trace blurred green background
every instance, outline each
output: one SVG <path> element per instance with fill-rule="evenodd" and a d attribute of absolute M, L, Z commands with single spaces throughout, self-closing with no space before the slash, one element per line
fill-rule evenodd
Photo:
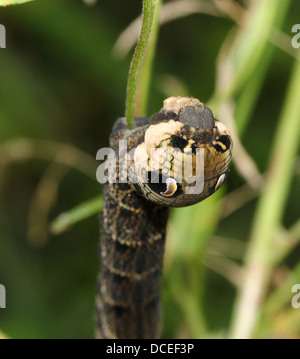
<path fill-rule="evenodd" d="M 0 281 L 7 289 L 7 309 L 0 309 L 0 331 L 11 338 L 92 338 L 94 334 L 94 312 L 95 282 L 98 269 L 97 248 L 99 237 L 99 224 L 97 214 L 78 223 L 64 233 L 57 235 L 49 233 L 50 222 L 62 213 L 101 193 L 101 186 L 96 181 L 95 175 L 98 164 L 95 159 L 97 150 L 108 145 L 108 137 L 114 121 L 124 114 L 127 77 L 132 51 L 122 58 L 112 51 L 119 36 L 141 12 L 141 1 L 98 1 L 91 7 L 81 0 L 41 0 L 22 5 L 0 8 L 0 23 L 6 26 L 8 48 L 0 50 Z M 170 16 L 172 7 L 179 11 L 172 21 L 167 21 L 160 28 L 150 93 L 148 115 L 161 109 L 163 99 L 172 95 L 194 96 L 211 105 L 218 118 L 231 126 L 230 118 L 235 119 L 236 133 L 242 144 L 235 146 L 235 160 L 226 185 L 221 193 L 193 207 L 173 211 L 169 227 L 163 290 L 163 338 L 223 337 L 238 330 L 237 317 L 242 317 L 238 293 L 244 289 L 240 275 L 249 269 L 259 243 L 246 250 L 256 228 L 262 228 L 264 210 L 259 211 L 264 191 L 262 175 L 268 171 L 271 179 L 270 155 L 274 159 L 281 156 L 277 151 L 287 145 L 285 154 L 290 158 L 279 158 L 278 163 L 291 163 L 289 173 L 271 191 L 283 193 L 278 206 L 281 215 L 274 214 L 273 233 L 266 234 L 265 252 L 272 252 L 280 238 L 278 261 L 263 257 L 267 278 L 263 285 L 263 300 L 255 310 L 257 318 L 252 337 L 300 337 L 300 310 L 291 308 L 291 284 L 299 283 L 299 217 L 300 179 L 299 136 L 292 139 L 293 148 L 289 149 L 289 132 L 283 135 L 283 143 L 276 147 L 276 134 L 279 126 L 285 127 L 280 115 L 288 102 L 287 91 L 300 50 L 291 47 L 291 27 L 299 21 L 300 5 L 299 1 L 183 1 L 164 1 L 169 7 L 165 13 Z M 299 115 L 300 92 L 296 92 L 290 98 L 291 117 Z M 258 2 L 270 4 L 267 12 Z M 188 16 L 183 16 L 183 9 L 190 9 Z M 292 126 L 287 117 L 286 126 Z"/>

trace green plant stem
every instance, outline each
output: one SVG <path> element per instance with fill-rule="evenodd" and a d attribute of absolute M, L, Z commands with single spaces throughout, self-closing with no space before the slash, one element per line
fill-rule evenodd
<path fill-rule="evenodd" d="M 78 222 L 90 217 L 95 214 L 100 212 L 102 207 L 102 197 L 97 196 L 97 197 L 85 202 L 84 202 L 75 208 L 67 212 L 63 213 L 56 219 L 51 223 L 50 227 L 50 231 L 54 234 L 59 234 L 67 230 L 73 225 Z"/>
<path fill-rule="evenodd" d="M 177 302 L 177 304 L 182 311 L 183 317 L 183 321 L 187 323 L 187 327 L 189 328 L 189 337 L 193 339 L 202 338 L 207 337 L 207 331 L 204 313 L 203 313 L 202 309 L 202 305 L 199 309 L 199 298 L 191 289 L 191 283 L 187 282 L 186 276 L 184 276 L 184 272 L 189 269 L 185 266 L 187 265 L 182 266 L 179 262 L 173 264 L 173 271 L 174 277 L 178 280 L 169 280 L 167 286 L 171 292 L 175 301 Z M 188 270 L 189 275 L 192 273 Z M 201 269 L 203 270 L 203 266 Z"/>
<path fill-rule="evenodd" d="M 24 3 L 32 1 L 33 0 L 0 0 L 0 6 L 2 6 L 15 5 Z"/>
<path fill-rule="evenodd" d="M 6 335 L 0 330 L 0 340 L 8 339 L 8 336 Z"/>
<path fill-rule="evenodd" d="M 139 77 L 140 72 L 145 55 L 151 32 L 153 22 L 155 6 L 158 0 L 143 0 L 143 19 L 141 33 L 134 53 L 129 72 L 128 82 L 127 87 L 126 110 L 125 114 L 129 128 L 132 129 L 134 125 L 134 121 L 136 104 L 137 88 Z"/>
<path fill-rule="evenodd" d="M 274 233 L 280 224 L 288 194 L 289 187 L 293 173 L 293 166 L 298 147 L 300 127 L 300 109 L 299 105 L 300 91 L 300 61 L 296 61 L 291 77 L 286 99 L 279 123 L 275 140 L 264 190 L 258 205 L 254 220 L 253 228 L 250 239 L 250 243 L 246 258 L 245 275 L 243 279 L 234 312 L 231 336 L 234 338 L 251 338 L 258 323 L 260 302 L 266 291 L 275 262 L 273 257 Z"/>
<path fill-rule="evenodd" d="M 142 66 L 138 82 L 137 96 L 136 109 L 136 116 L 145 116 L 147 115 L 150 87 L 152 75 L 153 64 L 154 60 L 157 41 L 159 29 L 159 24 L 160 12 L 162 1 L 158 0 L 155 10 L 151 34 Z"/>
<path fill-rule="evenodd" d="M 264 54 L 274 26 L 280 24 L 288 8 L 290 1 L 285 1 L 273 0 L 271 8 L 269 2 L 264 1 L 258 2 L 253 2 L 252 6 L 249 8 L 247 17 L 245 20 L 245 25 L 241 30 L 230 52 L 227 65 L 230 69 L 230 81 L 227 81 L 217 88 L 210 102 L 213 106 L 216 113 L 220 104 L 232 98 L 247 82 L 256 71 Z"/>
<path fill-rule="evenodd" d="M 270 45 L 265 48 L 264 55 L 260 58 L 260 66 L 258 66 L 256 70 L 251 77 L 251 81 L 247 81 L 240 94 L 236 104 L 235 115 L 236 124 L 238 129 L 239 135 L 243 136 L 247 128 L 249 121 L 254 110 L 261 91 L 263 83 L 273 55 L 275 48 Z"/>
<path fill-rule="evenodd" d="M 172 227 L 170 228 L 171 238 L 167 238 L 167 248 L 165 266 L 165 277 L 167 287 L 172 290 L 174 300 L 176 300 L 182 312 L 182 321 L 188 323 L 190 337 L 195 338 L 204 338 L 208 336 L 208 330 L 206 320 L 204 303 L 205 283 L 205 269 L 203 265 L 210 236 L 213 234 L 219 218 L 220 206 L 218 201 L 221 195 L 221 190 L 213 196 L 194 206 L 172 210 L 171 219 Z M 188 241 L 182 240 L 188 237 Z"/>
<path fill-rule="evenodd" d="M 293 295 L 291 292 L 293 285 L 299 283 L 300 273 L 300 261 L 296 266 L 291 272 L 283 283 L 274 291 L 272 293 L 263 306 L 263 314 L 261 323 L 259 329 L 259 337 L 263 337 L 270 327 L 272 327 L 272 323 L 274 319 L 283 308 L 290 302 Z"/>

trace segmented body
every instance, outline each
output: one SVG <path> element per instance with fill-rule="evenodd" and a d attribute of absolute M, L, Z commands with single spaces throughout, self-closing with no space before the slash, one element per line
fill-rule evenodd
<path fill-rule="evenodd" d="M 157 338 L 160 333 L 160 291 L 166 227 L 168 218 L 169 207 L 180 207 L 197 203 L 215 192 L 224 182 L 231 158 L 232 140 L 225 126 L 213 118 L 211 111 L 196 99 L 182 98 L 169 98 L 164 103 L 164 108 L 149 119 L 145 118 L 137 119 L 135 129 L 129 130 L 124 119 L 119 119 L 113 129 L 110 139 L 110 147 L 119 154 L 119 140 L 127 140 L 127 154 L 121 153 L 116 157 L 117 183 L 108 183 L 104 185 L 104 197 L 103 210 L 101 215 L 102 237 L 100 248 L 101 269 L 98 281 L 97 314 L 98 337 L 115 339 L 122 338 Z M 190 177 L 197 176 L 195 169 L 197 148 L 203 149 L 203 187 L 200 193 L 189 194 L 185 193 L 194 186 L 185 178 L 179 177 L 182 169 L 179 165 L 183 158 L 183 149 L 189 149 L 187 156 L 191 159 L 192 165 Z M 137 176 L 137 180 L 134 184 L 128 179 L 125 184 L 118 181 L 121 161 L 125 158 Z M 160 149 L 156 157 L 150 157 L 153 148 Z M 135 157 L 125 156 L 133 149 L 137 149 Z M 169 155 L 166 162 L 166 149 Z M 157 179 L 156 183 L 152 183 L 153 178 Z M 167 161 L 172 165 L 166 166 Z"/>

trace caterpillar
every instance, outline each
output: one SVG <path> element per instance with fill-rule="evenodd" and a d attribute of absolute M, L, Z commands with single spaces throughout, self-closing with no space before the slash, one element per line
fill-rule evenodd
<path fill-rule="evenodd" d="M 117 153 L 115 165 L 116 182 L 104 184 L 104 201 L 101 216 L 102 238 L 99 248 L 101 267 L 97 285 L 97 337 L 111 339 L 132 339 L 159 338 L 161 325 L 160 300 L 160 291 L 166 229 L 170 207 L 180 207 L 192 205 L 203 200 L 218 190 L 226 179 L 232 155 L 232 138 L 225 125 L 215 119 L 211 110 L 197 99 L 185 97 L 172 97 L 165 100 L 162 110 L 148 118 L 136 118 L 133 131 L 128 128 L 125 118 L 121 118 L 115 123 L 110 138 L 110 147 Z M 131 166 L 124 179 L 123 169 L 124 161 Z M 126 141 L 126 149 L 120 148 L 120 141 Z"/>

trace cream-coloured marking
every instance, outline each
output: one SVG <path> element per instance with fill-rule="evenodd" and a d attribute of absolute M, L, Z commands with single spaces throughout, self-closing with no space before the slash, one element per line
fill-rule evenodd
<path fill-rule="evenodd" d="M 225 180 L 226 176 L 225 174 L 222 174 L 219 178 L 215 187 L 215 191 L 216 191 L 221 187 Z"/>
<path fill-rule="evenodd" d="M 172 178 L 168 178 L 166 181 L 166 184 L 167 188 L 165 192 L 160 192 L 161 195 L 168 197 L 173 195 L 177 190 L 177 184 L 176 180 Z"/>
<path fill-rule="evenodd" d="M 168 111 L 172 111 L 178 115 L 181 109 L 187 106 L 193 106 L 197 105 L 203 107 L 204 107 L 204 104 L 199 101 L 199 100 L 195 98 L 183 97 L 171 97 L 165 100 L 164 99 L 163 108 Z"/>

